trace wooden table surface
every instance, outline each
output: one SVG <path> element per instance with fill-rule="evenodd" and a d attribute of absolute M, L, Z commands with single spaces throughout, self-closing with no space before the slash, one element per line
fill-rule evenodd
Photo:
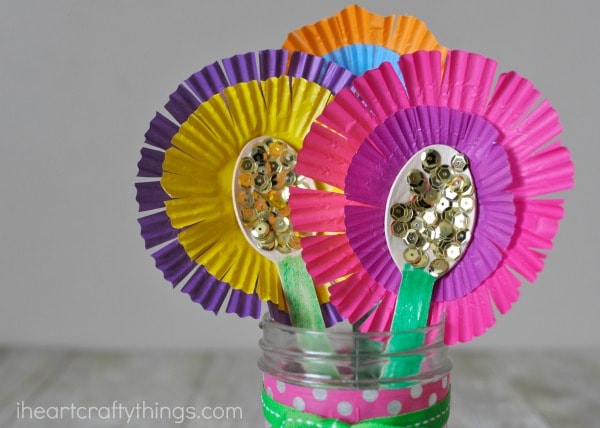
<path fill-rule="evenodd" d="M 101 352 L 20 348 L 0 348 L 0 427 L 185 427 L 264 427 L 259 404 L 260 373 L 257 368 L 258 350 L 216 353 L 172 352 Z M 600 428 L 600 349 L 577 351 L 510 351 L 494 352 L 454 349 L 451 354 L 454 364 L 452 406 L 450 428 L 543 428 L 547 427 L 574 428 Z M 199 417 L 185 420 L 183 412 L 191 405 Z"/>

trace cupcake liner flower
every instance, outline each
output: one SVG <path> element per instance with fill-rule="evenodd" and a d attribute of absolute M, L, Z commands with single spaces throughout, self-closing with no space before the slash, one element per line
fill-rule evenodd
<path fill-rule="evenodd" d="M 386 239 L 388 200 L 399 174 L 407 164 L 433 147 L 455 151 L 467 159 L 476 196 L 465 209 L 477 211 L 476 224 L 471 225 L 469 246 L 454 251 L 464 251 L 454 266 L 435 281 L 428 321 L 432 325 L 445 319 L 446 343 L 466 342 L 482 334 L 495 323 L 494 306 L 504 314 L 518 298 L 519 280 L 515 273 L 532 282 L 537 278 L 563 215 L 562 199 L 548 199 L 546 195 L 568 189 L 573 186 L 573 167 L 568 150 L 557 140 L 561 127 L 556 112 L 547 100 L 542 100 L 532 83 L 515 72 L 502 73 L 495 84 L 496 62 L 480 55 L 459 51 L 449 51 L 444 66 L 440 52 L 422 51 L 400 57 L 401 79 L 391 64 L 386 63 L 354 80 L 352 89 L 343 90 L 325 110 L 307 137 L 298 158 L 297 172 L 336 187 L 338 191 L 293 189 L 290 200 L 293 221 L 297 230 L 316 234 L 302 238 L 303 255 L 309 271 L 318 284 L 330 283 L 331 300 L 342 314 L 354 323 L 361 321 L 361 330 L 387 330 L 391 327 L 403 274 L 395 262 Z M 436 215 L 448 216 L 447 208 L 464 217 L 459 207 L 430 205 L 426 198 L 415 198 L 423 209 L 437 209 Z M 443 226 L 437 233 L 447 238 Z M 446 234 L 455 240 L 455 229 Z"/>
<path fill-rule="evenodd" d="M 320 56 L 327 60 L 342 66 L 353 72 L 357 76 L 386 62 L 394 64 L 398 72 L 397 64 L 401 55 L 421 50 L 439 50 L 444 56 L 447 49 L 439 45 L 435 37 L 427 28 L 424 22 L 414 16 L 402 15 L 381 16 L 356 5 L 351 5 L 334 15 L 298 29 L 290 33 L 284 43 L 282 48 L 294 51 L 299 51 Z"/>
<path fill-rule="evenodd" d="M 138 166 L 137 198 L 141 212 L 147 213 L 138 220 L 147 248 L 154 248 L 153 256 L 157 266 L 174 286 L 183 283 L 181 290 L 206 309 L 217 312 L 228 298 L 226 311 L 245 316 L 260 317 L 260 300 L 272 302 L 274 310 L 287 310 L 276 265 L 256 250 L 238 223 L 239 211 L 251 200 L 245 212 L 252 216 L 260 201 L 267 214 L 266 221 L 273 212 L 272 204 L 278 204 L 282 219 L 278 227 L 286 227 L 284 211 L 287 204 L 282 195 L 284 187 L 281 174 L 275 178 L 278 160 L 268 158 L 270 163 L 262 168 L 269 169 L 269 186 L 275 186 L 279 192 L 252 193 L 256 188 L 243 182 L 246 199 L 235 193 L 237 183 L 253 179 L 258 173 L 254 171 L 236 179 L 234 175 L 242 152 L 249 143 L 257 139 L 257 146 L 265 147 L 273 141 L 279 142 L 271 148 L 279 157 L 286 146 L 297 152 L 314 120 L 336 93 L 350 82 L 353 77 L 347 70 L 311 55 L 299 53 L 288 54 L 286 50 L 267 50 L 235 56 L 209 65 L 188 78 L 171 95 L 165 107 L 174 121 L 159 112 L 151 122 Z M 329 303 L 326 288 L 316 289 L 327 324 L 335 322 L 340 317 Z M 293 165 L 286 165 L 288 177 L 297 178 L 291 171 Z M 244 222 L 255 220 L 241 216 Z"/>

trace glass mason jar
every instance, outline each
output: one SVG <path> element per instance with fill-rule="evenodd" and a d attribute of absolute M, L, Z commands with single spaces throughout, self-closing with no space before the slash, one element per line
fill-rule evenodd
<path fill-rule="evenodd" d="M 369 333 L 335 330 L 320 332 L 287 326 L 276 322 L 266 314 L 261 321 L 263 336 L 259 343 L 262 353 L 258 363 L 263 375 L 263 410 L 267 427 L 345 427 L 355 426 L 446 427 L 449 412 L 451 362 L 448 355 L 448 349 L 443 342 L 443 324 L 415 330 Z"/>

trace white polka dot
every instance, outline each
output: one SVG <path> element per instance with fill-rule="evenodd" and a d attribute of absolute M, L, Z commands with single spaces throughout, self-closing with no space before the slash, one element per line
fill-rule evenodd
<path fill-rule="evenodd" d="M 447 388 L 448 384 L 448 378 L 446 375 L 442 380 L 442 386 L 444 389 Z"/>
<path fill-rule="evenodd" d="M 387 407 L 387 411 L 389 415 L 396 415 L 400 413 L 402 409 L 402 405 L 400 401 L 396 400 L 393 400 L 388 403 Z"/>
<path fill-rule="evenodd" d="M 432 393 L 429 397 L 428 402 L 429 406 L 433 406 L 437 401 L 437 395 L 434 393 Z"/>
<path fill-rule="evenodd" d="M 364 390 L 362 394 L 362 397 L 364 401 L 369 402 L 374 402 L 378 397 L 378 391 L 374 390 Z"/>
<path fill-rule="evenodd" d="M 410 392 L 410 396 L 414 399 L 418 399 L 422 394 L 423 390 L 422 385 L 418 384 L 411 387 Z"/>
<path fill-rule="evenodd" d="M 337 409 L 338 413 L 343 416 L 347 416 L 351 414 L 353 410 L 351 403 L 350 403 L 346 401 L 343 401 L 338 404 Z"/>
<path fill-rule="evenodd" d="M 273 398 L 273 392 L 270 386 L 269 388 L 268 386 L 267 391 L 267 395 L 272 398 Z"/>
<path fill-rule="evenodd" d="M 305 408 L 305 403 L 303 399 L 299 397 L 294 397 L 293 402 L 293 407 L 301 411 L 303 411 Z"/>
<path fill-rule="evenodd" d="M 319 401 L 324 401 L 327 397 L 327 391 L 324 389 L 315 388 L 314 390 L 313 388 L 312 394 L 315 399 Z"/>
<path fill-rule="evenodd" d="M 285 383 L 281 382 L 283 381 L 278 380 L 276 383 L 277 391 L 278 389 L 279 393 L 284 393 L 286 388 Z"/>

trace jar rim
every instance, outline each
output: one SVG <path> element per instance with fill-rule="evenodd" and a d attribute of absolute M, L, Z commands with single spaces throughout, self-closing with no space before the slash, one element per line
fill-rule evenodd
<path fill-rule="evenodd" d="M 264 330 L 265 326 L 276 328 L 281 331 L 295 334 L 300 333 L 304 334 L 308 333 L 315 336 L 339 337 L 340 338 L 357 337 L 369 339 L 383 338 L 395 335 L 414 334 L 420 334 L 429 335 L 433 332 L 440 333 L 442 337 L 445 321 L 443 318 L 439 323 L 420 328 L 400 330 L 380 331 L 369 332 L 332 330 L 330 329 L 323 331 L 310 330 L 305 328 L 292 326 L 280 323 L 274 320 L 269 313 L 264 313 L 259 324 L 259 329 Z"/>

